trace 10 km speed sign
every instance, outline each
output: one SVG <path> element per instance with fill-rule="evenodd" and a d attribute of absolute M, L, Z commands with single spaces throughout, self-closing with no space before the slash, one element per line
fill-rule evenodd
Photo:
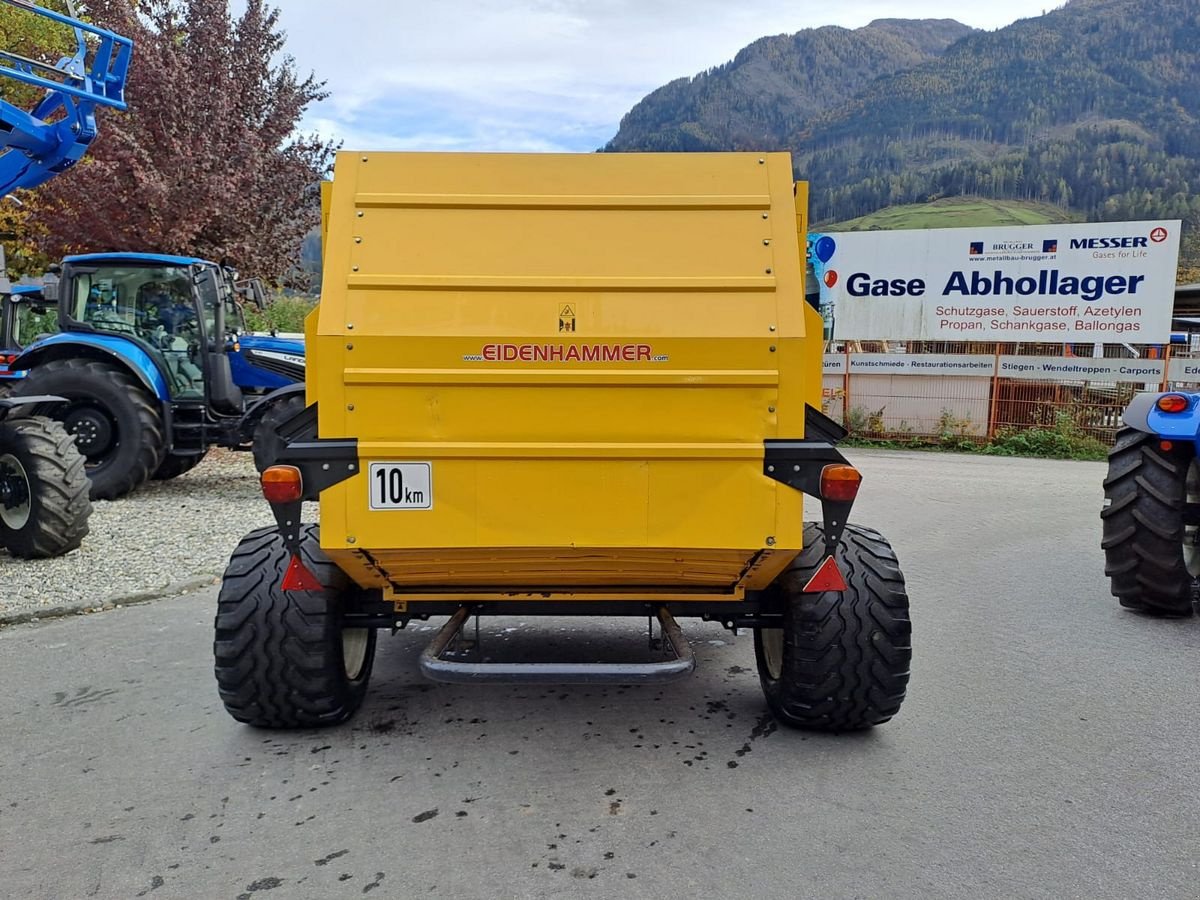
<path fill-rule="evenodd" d="M 416 510 L 432 508 L 431 464 L 427 462 L 372 462 L 369 468 L 370 510 Z"/>

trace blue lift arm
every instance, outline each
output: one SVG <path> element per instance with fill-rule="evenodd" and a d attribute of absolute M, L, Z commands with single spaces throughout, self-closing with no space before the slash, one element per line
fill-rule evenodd
<path fill-rule="evenodd" d="M 77 51 L 52 65 L 0 49 L 0 75 L 47 91 L 30 112 L 0 99 L 0 198 L 15 190 L 36 187 L 71 167 L 84 155 L 97 133 L 95 114 L 97 105 L 125 110 L 124 92 L 133 41 L 77 18 L 40 7 L 30 0 L 0 0 L 5 3 L 72 29 Z"/>

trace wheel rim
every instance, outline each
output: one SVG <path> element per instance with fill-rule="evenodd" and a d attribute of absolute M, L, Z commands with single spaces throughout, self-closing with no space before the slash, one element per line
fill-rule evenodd
<path fill-rule="evenodd" d="M 760 629 L 760 641 L 762 649 L 763 661 L 769 677 L 773 680 L 778 680 L 782 675 L 784 641 L 782 629 L 764 629 Z"/>
<path fill-rule="evenodd" d="M 74 436 L 77 448 L 84 455 L 89 466 L 102 465 L 106 457 L 117 444 L 116 428 L 110 417 L 100 410 L 89 406 L 78 406 L 69 410 L 63 419 L 65 429 Z"/>
<path fill-rule="evenodd" d="M 366 629 L 342 629 L 342 647 L 344 667 L 346 675 L 350 680 L 355 680 L 360 676 L 365 662 L 368 648 L 370 631 Z"/>
<path fill-rule="evenodd" d="M 1185 524 L 1183 532 L 1182 551 L 1186 570 L 1192 578 L 1200 577 L 1200 525 Z M 1186 506 L 1192 510 L 1200 509 L 1200 460 L 1193 458 L 1190 462 L 1186 476 L 1185 497 Z"/>
<path fill-rule="evenodd" d="M 29 479 L 24 467 L 16 457 L 10 454 L 0 455 L 0 519 L 7 529 L 17 531 L 27 526 L 31 513 L 31 492 Z"/>

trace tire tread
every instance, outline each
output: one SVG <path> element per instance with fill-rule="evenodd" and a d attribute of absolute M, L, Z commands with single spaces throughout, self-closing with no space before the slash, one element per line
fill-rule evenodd
<path fill-rule="evenodd" d="M 1124 607 L 1160 615 L 1191 616 L 1195 580 L 1186 570 L 1182 552 L 1185 481 L 1190 461 L 1190 444 L 1176 451 L 1162 451 L 1156 436 L 1125 427 L 1119 433 L 1109 456 L 1109 470 L 1104 482 L 1106 505 L 1101 512 L 1105 573 L 1110 579 L 1111 592 Z"/>
<path fill-rule="evenodd" d="M 837 557 L 849 589 L 845 592 L 802 593 L 803 588 L 824 560 L 824 541 L 821 526 L 811 523 L 804 532 L 805 548 L 776 584 L 785 605 L 783 670 L 779 679 L 770 678 L 760 651 L 759 669 L 768 703 L 776 717 L 785 724 L 810 730 L 829 731 L 859 730 L 884 723 L 897 714 L 906 695 L 911 659 L 911 626 L 905 582 L 894 552 L 878 530 L 848 524 Z"/>
<path fill-rule="evenodd" d="M 0 524 L 0 543 L 18 558 L 39 559 L 59 556 L 78 548 L 89 531 L 88 519 L 92 510 L 88 495 L 90 491 L 83 458 L 74 445 L 74 440 L 57 421 L 40 415 L 0 421 L 0 453 L 21 453 L 29 459 L 26 473 L 30 483 L 31 499 L 30 522 L 19 531 L 10 531 Z"/>
<path fill-rule="evenodd" d="M 215 671 L 219 693 L 227 711 L 238 721 L 264 728 L 302 728 L 328 726 L 345 721 L 357 710 L 364 696 L 373 660 L 375 636 L 372 632 L 363 671 L 354 682 L 346 677 L 342 662 L 340 600 L 349 583 L 346 577 L 320 550 L 317 526 L 304 526 L 300 553 L 304 563 L 325 587 L 322 591 L 284 592 L 280 586 L 290 558 L 276 527 L 261 528 L 247 535 L 236 548 L 225 571 L 218 599 L 214 644 Z"/>

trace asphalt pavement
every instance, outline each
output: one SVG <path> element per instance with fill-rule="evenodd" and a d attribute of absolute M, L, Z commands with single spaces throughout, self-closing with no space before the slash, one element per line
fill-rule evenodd
<path fill-rule="evenodd" d="M 867 733 L 824 737 L 776 728 L 761 699 L 750 636 L 681 619 L 699 660 L 695 675 L 672 685 L 633 688 L 448 686 L 424 682 L 415 663 L 434 628 L 383 636 L 368 701 L 350 724 L 322 731 L 268 732 L 242 727 L 223 713 L 212 677 L 211 647 L 215 589 L 103 614 L 8 628 L 0 638 L 0 896 L 15 898 L 411 898 L 623 897 L 635 898 L 1194 898 L 1200 895 L 1200 621 L 1157 621 L 1120 610 L 1109 594 L 1099 544 L 1102 464 L 857 451 L 851 454 L 867 476 L 854 520 L 883 529 L 897 549 L 913 601 L 914 663 L 909 698 L 897 719 Z M 641 621 L 512 620 L 485 623 L 485 638 L 519 655 L 543 641 L 616 651 L 640 640 Z"/>

